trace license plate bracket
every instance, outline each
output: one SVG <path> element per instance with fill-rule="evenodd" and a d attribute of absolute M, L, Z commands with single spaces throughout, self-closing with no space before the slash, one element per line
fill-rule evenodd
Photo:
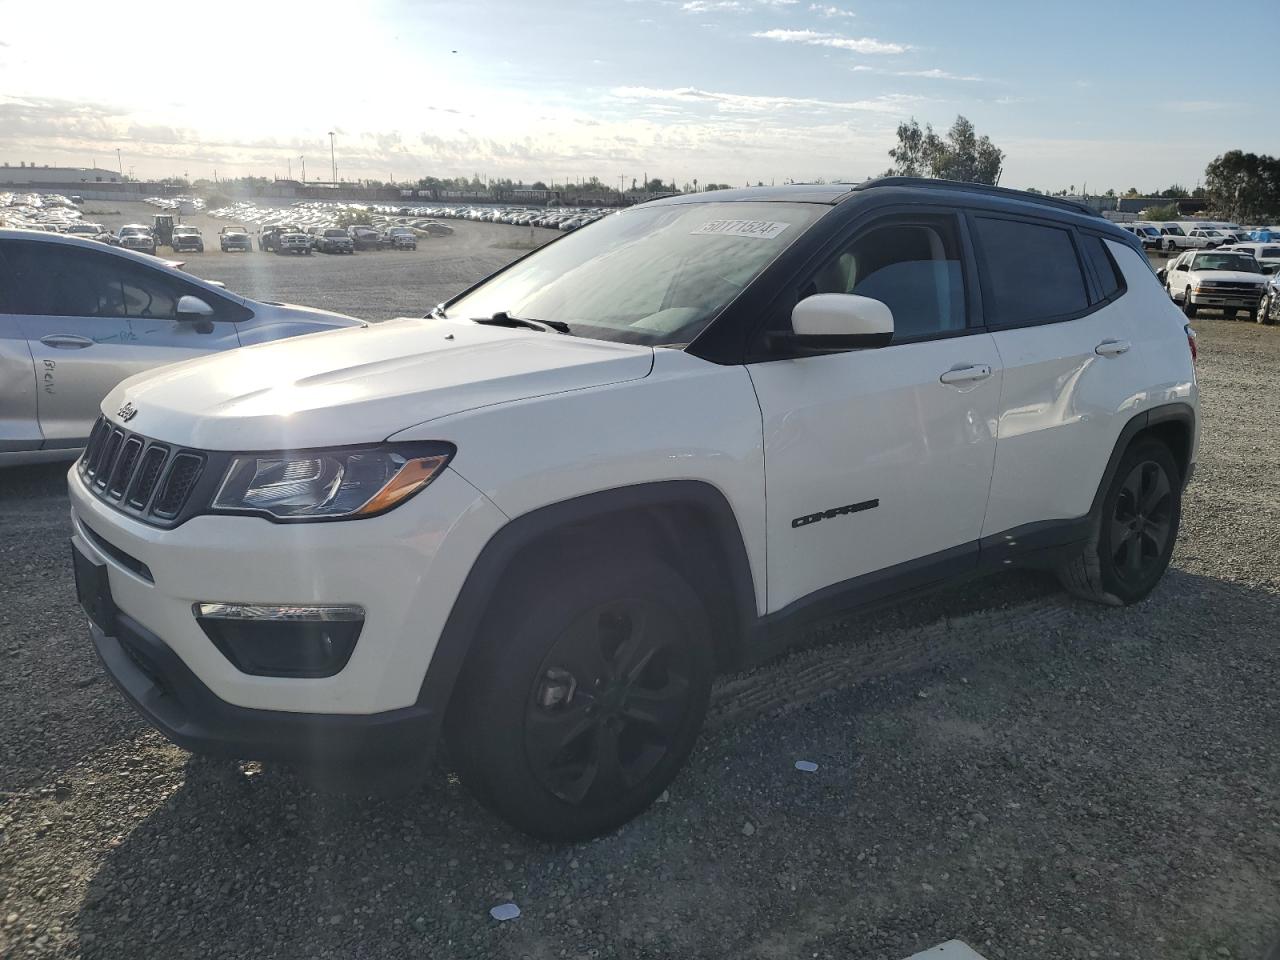
<path fill-rule="evenodd" d="M 92 623 L 108 635 L 114 634 L 116 607 L 111 593 L 106 564 L 90 558 L 73 540 L 72 545 L 72 555 L 77 597 L 82 608 Z"/>

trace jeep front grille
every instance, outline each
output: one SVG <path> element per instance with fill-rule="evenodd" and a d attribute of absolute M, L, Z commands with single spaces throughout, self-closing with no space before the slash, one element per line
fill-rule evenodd
<path fill-rule="evenodd" d="M 77 464 L 77 470 L 86 487 L 96 498 L 137 519 L 153 525 L 170 526 L 183 512 L 204 470 L 206 459 L 203 453 L 173 447 L 114 426 L 100 416 L 94 426 L 85 450 Z"/>

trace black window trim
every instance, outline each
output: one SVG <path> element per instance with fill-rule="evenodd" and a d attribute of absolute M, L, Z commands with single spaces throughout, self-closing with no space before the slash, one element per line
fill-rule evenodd
<path fill-rule="evenodd" d="M 1110 263 L 1119 282 L 1117 290 L 1109 296 L 1102 297 L 1101 292 L 1105 288 L 1102 282 L 1102 278 L 1094 275 L 1094 289 L 1100 298 L 1094 305 L 1098 308 L 1109 305 L 1117 301 L 1128 292 L 1127 277 L 1106 242 L 1108 238 L 1106 234 L 1097 231 L 1077 229 L 1081 238 L 1094 238 L 1101 241 L 1104 254 Z M 1086 255 L 1083 260 L 1089 272 L 1093 273 L 1093 261 Z"/>
<path fill-rule="evenodd" d="M 1087 305 L 1084 309 L 1070 313 L 1014 322 L 1000 322 L 984 315 L 985 327 L 993 332 L 1067 322 L 1085 317 L 1108 305 L 1111 301 L 1099 300 L 1100 292 L 1094 281 L 1091 269 L 1086 266 L 1078 235 L 1079 229 L 1074 223 L 1055 219 L 980 208 L 971 208 L 964 212 L 974 239 L 979 277 L 984 296 L 991 290 L 992 283 L 985 253 L 977 239 L 976 219 L 1008 220 L 1012 222 L 1061 230 L 1067 233 L 1073 248 L 1084 286 Z"/>
<path fill-rule="evenodd" d="M 783 283 L 768 307 L 760 312 L 759 321 L 750 336 L 744 362 L 748 364 L 798 358 L 802 355 L 766 346 L 767 322 L 790 299 L 791 293 L 814 275 L 831 257 L 861 234 L 890 223 L 909 224 L 914 220 L 922 225 L 942 219 L 951 220 L 960 249 L 962 281 L 965 289 L 965 325 L 960 329 L 921 334 L 896 340 L 877 350 L 917 343 L 965 337 L 988 332 L 982 322 L 982 299 L 975 268 L 974 247 L 968 231 L 964 207 L 945 203 L 895 203 L 872 207 L 837 230 Z"/>
<path fill-rule="evenodd" d="M 127 262 L 129 266 L 144 272 L 151 271 L 174 283 L 176 287 L 184 291 L 179 297 L 186 295 L 197 296 L 214 307 L 215 315 L 209 318 L 209 322 L 234 324 L 250 322 L 256 314 L 245 303 L 224 293 L 217 293 L 169 270 L 158 268 L 148 263 L 139 262 L 106 246 L 101 250 L 83 247 L 79 245 L 11 237 L 0 240 L 0 278 L 11 282 L 12 274 L 3 252 L 12 245 L 38 245 L 41 249 L 70 250 L 89 256 L 108 256 Z M 9 310 L 4 291 L 10 287 L 8 282 L 0 285 L 0 315 L 59 316 L 55 314 L 19 314 Z M 173 318 L 153 318 L 126 316 L 120 317 L 92 317 L 87 319 L 137 320 L 158 319 L 174 323 L 184 322 Z M 215 316 L 220 309 L 230 316 Z"/>

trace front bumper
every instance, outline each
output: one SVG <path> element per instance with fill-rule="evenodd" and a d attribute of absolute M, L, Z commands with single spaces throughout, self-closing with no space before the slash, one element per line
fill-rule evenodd
<path fill-rule="evenodd" d="M 1197 291 L 1189 291 L 1188 295 L 1193 306 L 1211 308 L 1256 310 L 1259 306 L 1262 296 L 1262 289 L 1255 291 L 1201 289 Z"/>
<path fill-rule="evenodd" d="M 126 614 L 115 613 L 110 634 L 91 622 L 90 633 L 98 656 L 112 681 L 138 713 L 176 745 L 198 754 L 239 759 L 294 762 L 313 766 L 370 764 L 376 766 L 406 758 L 424 758 L 432 753 L 439 736 L 443 707 L 415 706 L 369 715 L 309 714 L 239 707 L 218 698 L 163 641 Z"/>
<path fill-rule="evenodd" d="M 279 525 L 257 517 L 198 515 L 168 530 L 142 523 L 89 492 L 74 466 L 68 476 L 76 545 L 93 563 L 103 565 L 112 607 L 126 626 L 132 624 L 156 639 L 215 698 L 232 708 L 305 715 L 376 715 L 419 705 L 427 672 L 459 591 L 483 545 L 505 522 L 505 516 L 472 486 L 447 467 L 424 491 L 387 514 L 358 521 Z M 241 672 L 215 645 L 196 620 L 193 603 L 356 604 L 365 610 L 364 626 L 348 662 L 338 673 L 323 677 L 267 677 Z"/>

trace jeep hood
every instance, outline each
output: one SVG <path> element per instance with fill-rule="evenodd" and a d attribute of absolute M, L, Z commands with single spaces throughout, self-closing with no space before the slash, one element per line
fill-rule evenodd
<path fill-rule="evenodd" d="M 480 407 L 643 378 L 652 370 L 653 348 L 451 320 L 402 318 L 384 323 L 320 333 L 220 353 L 148 371 L 123 381 L 103 401 L 102 410 L 111 420 L 127 401 L 138 411 L 127 426 L 146 436 L 207 450 L 270 450 L 378 442 L 413 425 Z"/>

